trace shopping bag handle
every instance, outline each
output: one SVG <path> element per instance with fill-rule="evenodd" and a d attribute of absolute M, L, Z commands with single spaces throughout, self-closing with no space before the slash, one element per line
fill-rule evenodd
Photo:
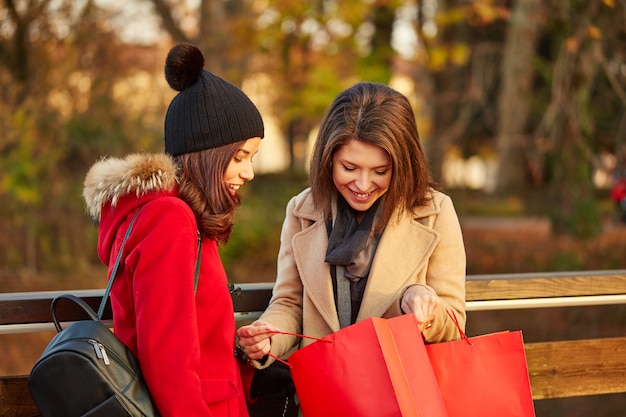
<path fill-rule="evenodd" d="M 461 339 L 466 341 L 469 346 L 474 346 L 470 340 L 462 329 L 455 313 L 453 310 L 446 309 L 446 312 L 453 322 L 459 332 Z M 301 334 L 283 331 L 277 330 L 270 330 L 269 333 L 287 335 L 297 337 L 310 339 L 312 340 L 330 343 L 334 343 L 334 340 L 330 340 L 325 338 L 318 338 Z M 268 356 L 290 367 L 292 366 L 286 361 L 280 358 L 273 354 L 268 352 Z"/>
<path fill-rule="evenodd" d="M 451 318 L 460 334 L 461 339 L 467 341 L 468 345 L 473 346 L 472 342 L 470 340 L 466 335 L 464 331 L 462 330 L 457 317 L 454 311 L 447 309 L 446 308 L 446 312 L 450 318 Z"/>
<path fill-rule="evenodd" d="M 269 333 L 287 335 L 296 337 L 305 338 L 317 341 L 325 342 L 330 343 L 334 343 L 334 340 L 331 340 L 323 338 L 318 338 L 304 335 L 300 334 L 277 330 L 270 330 Z M 268 356 L 269 356 L 282 363 L 290 367 L 292 366 L 286 361 L 280 358 L 273 354 L 268 352 Z"/>

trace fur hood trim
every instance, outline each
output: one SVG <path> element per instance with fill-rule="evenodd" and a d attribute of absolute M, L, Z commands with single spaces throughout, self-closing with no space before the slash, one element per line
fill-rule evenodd
<path fill-rule="evenodd" d="M 102 207 L 106 203 L 115 206 L 120 198 L 134 192 L 138 198 L 150 192 L 159 191 L 170 191 L 174 189 L 177 183 L 176 166 L 172 157 L 166 154 L 153 154 L 139 153 L 129 155 L 124 158 L 105 158 L 95 163 L 88 172 L 85 179 L 83 194 L 89 213 L 95 221 L 99 221 Z"/>

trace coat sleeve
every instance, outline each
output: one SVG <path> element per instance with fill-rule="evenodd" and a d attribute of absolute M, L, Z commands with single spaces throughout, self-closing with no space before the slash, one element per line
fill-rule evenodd
<path fill-rule="evenodd" d="M 459 221 L 451 199 L 447 195 L 441 201 L 441 212 L 434 218 L 433 229 L 439 232 L 440 239 L 429 260 L 426 275 L 426 285 L 430 288 L 441 298 L 442 302 L 432 328 L 424 332 L 425 340 L 430 343 L 457 339 L 460 335 L 453 321 L 449 317 L 446 310 L 451 311 L 457 317 L 460 327 L 464 330 L 466 320 L 465 297 L 466 255 L 462 233 Z"/>
<path fill-rule="evenodd" d="M 303 230 L 302 219 L 293 214 L 297 203 L 297 197 L 293 197 L 286 206 L 286 216 L 282 227 L 280 241 L 280 248 L 277 261 L 277 275 L 273 290 L 273 294 L 268 307 L 259 319 L 268 323 L 273 327 L 286 332 L 301 334 L 303 317 L 303 285 L 295 262 L 292 243 L 294 235 Z M 279 357 L 284 357 L 299 342 L 298 338 L 285 335 L 273 335 L 271 353 Z M 257 360 L 253 364 L 261 369 L 270 365 L 274 360 L 270 357 L 262 366 Z"/>

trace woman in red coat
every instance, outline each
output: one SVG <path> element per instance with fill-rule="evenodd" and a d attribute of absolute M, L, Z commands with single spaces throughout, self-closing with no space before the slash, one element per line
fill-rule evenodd
<path fill-rule="evenodd" d="M 264 134 L 262 118 L 256 107 L 240 89 L 203 69 L 204 60 L 201 52 L 194 46 L 183 44 L 174 47 L 167 56 L 165 71 L 167 81 L 178 93 L 169 106 L 165 120 L 165 154 L 135 154 L 122 158 L 110 158 L 99 161 L 88 172 L 83 193 L 92 217 L 99 222 L 98 256 L 111 270 L 124 235 L 134 214 L 141 209 L 126 245 L 111 293 L 115 333 L 137 356 L 154 401 L 161 415 L 169 417 L 216 416 L 248 417 L 238 364 L 233 354 L 235 339 L 234 313 L 227 279 L 218 251 L 218 245 L 229 239 L 236 207 L 239 203 L 238 188 L 253 177 L 252 159 Z M 200 269 L 197 287 L 194 278 L 198 259 Z"/>
<path fill-rule="evenodd" d="M 619 178 L 611 190 L 611 199 L 615 202 L 618 216 L 621 222 L 626 223 L 626 178 Z"/>

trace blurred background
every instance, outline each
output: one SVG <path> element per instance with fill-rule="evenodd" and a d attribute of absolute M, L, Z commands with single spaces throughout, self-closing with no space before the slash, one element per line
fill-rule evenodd
<path fill-rule="evenodd" d="M 260 108 L 266 124 L 266 135 L 255 161 L 257 178 L 240 189 L 243 197 L 232 239 L 221 251 L 231 282 L 273 282 L 280 229 L 287 200 L 306 186 L 309 151 L 323 113 L 338 92 L 362 79 L 388 84 L 411 98 L 433 176 L 452 197 L 461 220 L 468 256 L 468 274 L 626 269 L 626 226 L 615 187 L 626 174 L 626 0 L 3 0 L 0 6 L 0 283 L 2 292 L 44 290 L 104 288 L 107 274 L 96 255 L 96 228 L 87 215 L 81 193 L 86 170 L 101 156 L 162 150 L 164 114 L 174 94 L 163 78 L 165 54 L 177 42 L 191 42 L 202 48 L 208 70 L 240 86 Z M 30 369 L 19 357 L 27 341 L 12 345 L 0 338 L 9 351 L 0 367 L 5 373 Z M 579 404 L 549 415 L 574 416 Z M 619 415 L 593 408 L 595 416 Z"/>

